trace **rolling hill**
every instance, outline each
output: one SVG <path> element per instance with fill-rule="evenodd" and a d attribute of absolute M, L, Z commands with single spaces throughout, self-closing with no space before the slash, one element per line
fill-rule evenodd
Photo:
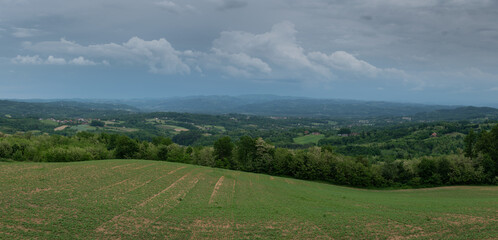
<path fill-rule="evenodd" d="M 0 203 L 0 239 L 152 239 L 156 238 L 185 239 L 362 239 L 370 238 L 387 239 L 410 239 L 414 238 L 435 239 L 491 239 L 497 236 L 498 187 L 494 186 L 484 187 L 449 187 L 414 190 L 370 190 L 349 188 L 314 182 L 174 163 L 137 160 L 106 160 L 70 163 L 0 163 Z"/>

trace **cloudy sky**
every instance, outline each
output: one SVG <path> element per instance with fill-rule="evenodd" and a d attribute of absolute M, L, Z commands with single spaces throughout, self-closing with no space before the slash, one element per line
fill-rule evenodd
<path fill-rule="evenodd" d="M 498 105 L 498 0 L 306 0 L 97 0 L 74 1 L 60 0 L 0 0 L 0 98 L 139 98 L 205 95 L 272 94 L 276 95 L 449 104 Z"/>

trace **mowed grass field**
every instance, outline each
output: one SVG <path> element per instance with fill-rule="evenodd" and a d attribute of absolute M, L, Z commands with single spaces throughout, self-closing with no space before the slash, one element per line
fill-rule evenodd
<path fill-rule="evenodd" d="M 447 238 L 452 239 L 498 239 L 498 187 L 449 187 L 413 190 L 364 190 L 278 177 L 165 162 L 137 160 L 109 160 L 71 163 L 0 163 L 0 239 L 197 239 L 202 238 L 223 239 L 419 239 Z"/>

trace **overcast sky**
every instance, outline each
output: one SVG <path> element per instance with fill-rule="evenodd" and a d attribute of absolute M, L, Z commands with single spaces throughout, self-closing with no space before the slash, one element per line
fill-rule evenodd
<path fill-rule="evenodd" d="M 131 98 L 209 95 L 273 94 L 278 95 L 447 104 L 486 105 L 498 106 L 498 1 L 488 0 L 288 0 L 92 0 L 78 1 L 56 0 L 0 0 L 0 98 Z"/>

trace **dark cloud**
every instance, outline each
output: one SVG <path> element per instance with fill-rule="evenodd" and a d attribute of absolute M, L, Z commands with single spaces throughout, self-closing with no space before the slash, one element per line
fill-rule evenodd
<path fill-rule="evenodd" d="M 115 43 L 125 49 L 127 54 L 135 54 L 131 61 L 144 60 L 150 72 L 174 66 L 166 73 L 177 73 L 196 72 L 197 65 L 190 62 L 194 58 L 183 55 L 188 50 L 221 65 L 210 69 L 221 69 L 226 73 L 260 77 L 255 71 L 276 73 L 284 62 L 292 65 L 298 61 L 306 72 L 318 65 L 332 68 L 361 70 L 368 76 L 381 76 L 393 69 L 398 69 L 411 77 L 405 81 L 420 82 L 424 89 L 467 88 L 471 86 L 477 89 L 496 89 L 498 85 L 496 63 L 498 59 L 498 0 L 419 0 L 254 0 L 250 1 L 242 0 L 93 0 L 82 1 L 36 0 L 0 1 L 0 54 L 8 59 L 0 64 L 13 64 L 10 60 L 19 56 L 19 61 L 34 62 L 56 62 L 57 58 L 63 58 L 68 62 L 82 56 L 100 66 L 105 57 L 94 58 L 81 52 L 75 55 L 56 55 L 52 52 L 36 52 L 25 47 L 28 40 L 34 47 L 37 43 L 58 42 L 62 38 L 69 39 L 80 46 L 89 49 L 110 43 Z M 275 25 L 284 22 L 294 23 L 293 33 L 289 35 L 279 35 L 271 29 Z M 124 44 L 135 36 L 146 45 L 127 48 Z M 170 49 L 163 46 L 158 50 L 150 43 L 164 39 L 175 48 Z M 247 38 L 253 38 L 253 42 L 240 43 Z M 283 51 L 274 50 L 280 47 L 290 47 Z M 164 56 L 155 52 L 168 50 Z M 113 55 L 110 66 L 118 58 Z M 375 87 L 390 88 L 379 84 Z M 349 64 L 338 63 L 339 59 Z M 406 85 L 405 90 L 414 87 Z M 353 78 L 348 75 L 341 79 Z"/>

